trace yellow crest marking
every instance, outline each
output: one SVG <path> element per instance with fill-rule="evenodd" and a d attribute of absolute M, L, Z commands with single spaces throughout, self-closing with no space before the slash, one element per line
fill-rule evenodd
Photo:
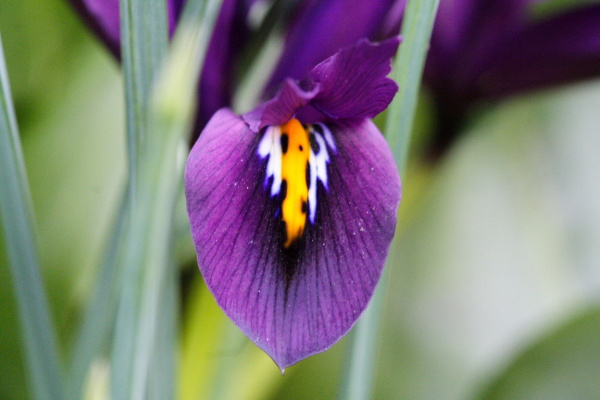
<path fill-rule="evenodd" d="M 282 156 L 281 171 L 282 181 L 286 181 L 286 191 L 282 206 L 282 218 L 286 226 L 286 240 L 284 245 L 287 249 L 298 239 L 302 237 L 306 224 L 308 205 L 308 195 L 307 172 L 310 155 L 310 140 L 309 133 L 301 124 L 297 119 L 293 119 L 280 127 L 281 135 Z"/>

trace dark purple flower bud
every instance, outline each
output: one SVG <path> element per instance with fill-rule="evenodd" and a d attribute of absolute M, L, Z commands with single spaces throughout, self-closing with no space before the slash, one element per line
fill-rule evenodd
<path fill-rule="evenodd" d="M 437 111 L 439 128 L 433 142 L 432 156 L 441 155 L 460 131 L 473 105 L 482 101 L 494 101 L 528 91 L 545 88 L 600 76 L 600 5 L 593 4 L 541 19 L 532 18 L 530 7 L 534 0 L 441 0 L 435 23 L 424 74 L 425 85 L 431 90 Z"/>
<path fill-rule="evenodd" d="M 301 83 L 287 78 L 275 98 L 241 117 L 224 108 L 215 114 L 192 149 L 186 166 L 185 183 L 188 212 L 200 269 L 207 285 L 224 311 L 245 334 L 268 354 L 282 370 L 304 358 L 326 350 L 347 333 L 367 306 L 380 276 L 394 232 L 401 189 L 398 173 L 390 150 L 381 134 L 370 119 L 385 109 L 397 90 L 396 84 L 386 76 L 390 70 L 390 61 L 400 41 L 394 38 L 377 45 L 363 40 L 318 64 Z"/>

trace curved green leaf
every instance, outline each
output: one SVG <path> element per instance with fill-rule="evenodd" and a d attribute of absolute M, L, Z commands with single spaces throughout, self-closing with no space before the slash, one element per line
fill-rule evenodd
<path fill-rule="evenodd" d="M 588 400 L 600 398 L 600 328 L 600 308 L 594 308 L 572 319 L 522 352 L 503 372 L 484 389 L 478 399 L 483 400 L 530 400 L 534 399 L 555 400 Z"/>

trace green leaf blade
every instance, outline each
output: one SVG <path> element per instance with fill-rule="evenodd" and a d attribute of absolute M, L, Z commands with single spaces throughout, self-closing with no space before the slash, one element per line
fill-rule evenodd
<path fill-rule="evenodd" d="M 35 399 L 62 399 L 62 383 L 59 359 L 55 343 L 55 338 L 41 274 L 37 253 L 32 205 L 14 110 L 12 102 L 2 47 L 0 40 L 0 218 L 14 287 L 22 326 L 27 365 L 32 394 Z"/>
<path fill-rule="evenodd" d="M 139 372 L 139 366 L 135 365 L 136 338 L 138 331 L 138 316 L 140 309 L 141 280 L 145 266 L 143 262 L 144 246 L 147 240 L 146 233 L 151 215 L 139 215 L 148 209 L 141 209 L 139 202 L 143 207 L 152 202 L 153 198 L 144 198 L 140 192 L 143 188 L 143 162 L 149 134 L 149 101 L 154 81 L 167 50 L 168 36 L 166 3 L 160 0 L 120 0 L 121 30 L 121 54 L 124 74 L 126 109 L 129 177 L 126 197 L 128 206 L 125 218 L 123 245 L 123 251 L 118 254 L 116 261 L 116 289 L 115 293 L 117 308 L 113 345 L 111 353 L 111 394 L 116 399 L 132 399 L 135 393 L 143 393 L 145 386 L 145 376 Z"/>
<path fill-rule="evenodd" d="M 85 311 L 81 325 L 78 332 L 69 367 L 67 379 L 66 398 L 72 400 L 77 400 L 82 398 L 85 383 L 93 361 L 102 355 L 102 351 L 107 347 L 111 331 L 113 327 L 117 304 L 116 279 L 116 259 L 122 251 L 122 242 L 124 238 L 127 214 L 128 199 L 123 199 L 116 220 L 113 224 L 111 233 L 98 275 L 93 295 Z"/>
<path fill-rule="evenodd" d="M 135 69 L 135 57 L 131 57 L 132 74 L 125 74 L 127 90 L 131 92 L 128 98 L 134 98 L 141 92 L 148 94 L 147 98 L 128 104 L 128 115 L 136 120 L 127 125 L 140 128 L 142 142 L 135 151 L 135 177 L 129 183 L 131 197 L 122 253 L 117 259 L 119 296 L 113 346 L 111 356 L 111 372 L 112 396 L 116 399 L 144 399 L 159 395 L 164 398 L 174 398 L 175 359 L 177 318 L 176 290 L 178 270 L 173 266 L 172 241 L 174 212 L 177 196 L 182 186 L 183 159 L 180 155 L 190 127 L 200 68 L 220 2 L 213 0 L 188 1 L 168 59 L 153 64 L 152 57 L 142 58 L 147 67 Z M 142 46 L 163 46 L 159 40 L 151 41 L 152 34 L 138 35 L 137 41 L 143 41 Z M 158 14 L 148 13 L 146 21 L 139 20 L 132 22 L 152 25 L 155 18 L 164 19 Z M 141 77 L 152 76 L 147 83 Z M 129 137 L 141 138 L 136 132 Z"/>

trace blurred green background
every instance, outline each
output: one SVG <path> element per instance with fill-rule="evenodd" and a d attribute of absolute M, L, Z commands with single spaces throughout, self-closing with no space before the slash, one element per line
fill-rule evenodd
<path fill-rule="evenodd" d="M 600 399 L 600 112 L 600 81 L 590 82 L 526 95 L 483 110 L 447 156 L 436 166 L 428 165 L 419 155 L 432 124 L 426 94 L 419 112 L 401 209 L 400 247 L 392 258 L 376 382 L 376 399 Z M 43 272 L 63 359 L 68 359 L 81 314 L 91 292 L 100 256 L 125 177 L 124 122 L 122 84 L 119 66 L 85 28 L 64 0 L 24 0 L 0 2 L 0 25 L 34 203 Z M 330 350 L 289 368 L 283 378 L 272 361 L 234 328 L 202 285 L 183 218 L 177 249 L 182 265 L 182 307 L 179 376 L 180 395 L 185 399 L 335 399 L 345 358 L 345 338 Z M 27 399 L 18 321 L 7 263 L 0 245 L 0 399 Z M 106 360 L 98 360 L 90 371 L 88 398 L 101 398 L 106 384 Z"/>

